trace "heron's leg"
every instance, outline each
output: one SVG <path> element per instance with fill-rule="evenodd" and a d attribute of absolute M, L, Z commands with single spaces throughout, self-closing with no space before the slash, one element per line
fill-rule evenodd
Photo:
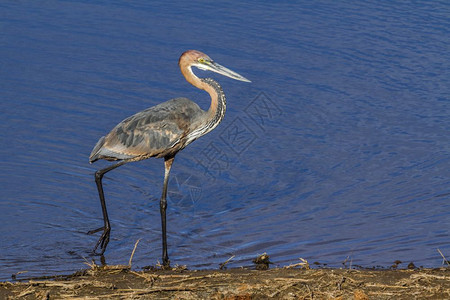
<path fill-rule="evenodd" d="M 122 161 L 106 168 L 99 170 L 95 173 L 95 180 L 97 187 L 102 208 L 103 217 L 104 221 L 104 226 L 94 230 L 89 231 L 87 234 L 93 234 L 102 230 L 104 231 L 101 236 L 97 242 L 93 250 L 94 253 L 101 255 L 104 253 L 109 242 L 110 234 L 110 229 L 111 229 L 107 211 L 102 184 L 102 179 L 105 174 L 110 171 L 126 163 L 128 161 Z M 98 254 L 96 251 L 99 246 L 101 247 L 101 250 Z"/>
<path fill-rule="evenodd" d="M 162 253 L 163 267 L 170 267 L 170 262 L 168 256 L 167 245 L 166 222 L 166 214 L 167 202 L 166 198 L 167 194 L 167 187 L 168 183 L 169 175 L 172 165 L 174 159 L 174 155 L 170 157 L 165 157 L 165 174 L 163 188 L 162 196 L 160 202 L 160 208 L 162 228 L 162 247 L 163 245 Z"/>

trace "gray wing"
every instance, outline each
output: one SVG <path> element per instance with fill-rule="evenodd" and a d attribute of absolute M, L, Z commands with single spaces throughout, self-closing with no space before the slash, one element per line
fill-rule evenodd
<path fill-rule="evenodd" d="M 190 132 L 195 129 L 205 112 L 195 103 L 185 98 L 176 98 L 147 109 L 136 114 L 124 120 L 120 123 L 107 135 L 99 139 L 90 156 L 90 163 L 100 159 L 115 160 L 130 159 L 143 159 L 154 156 L 161 157 L 177 152 L 184 146 L 182 142 L 184 137 Z"/>

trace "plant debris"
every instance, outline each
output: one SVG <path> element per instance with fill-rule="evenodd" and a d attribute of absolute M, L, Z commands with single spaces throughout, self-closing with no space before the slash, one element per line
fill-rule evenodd
<path fill-rule="evenodd" d="M 450 299 L 450 268 L 427 269 L 377 270 L 284 268 L 277 268 L 263 271 L 243 269 L 215 270 L 167 270 L 133 271 L 127 266 L 96 266 L 88 270 L 83 270 L 71 275 L 42 279 L 35 279 L 24 282 L 0 282 L 0 299 L 356 299 L 360 300 L 373 299 Z M 268 262 L 268 258 L 262 261 Z"/>
<path fill-rule="evenodd" d="M 271 264 L 270 260 L 268 259 L 270 258 L 268 254 L 267 256 L 267 253 L 263 253 L 263 254 L 257 256 L 253 261 L 253 262 L 255 265 L 256 270 L 265 270 L 269 269 L 269 264 Z"/>

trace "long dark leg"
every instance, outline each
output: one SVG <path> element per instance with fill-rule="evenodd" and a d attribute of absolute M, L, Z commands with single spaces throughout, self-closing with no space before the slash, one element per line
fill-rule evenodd
<path fill-rule="evenodd" d="M 95 246 L 93 250 L 94 254 L 102 255 L 105 251 L 110 239 L 110 232 L 111 228 L 108 216 L 104 195 L 102 184 L 102 179 L 105 174 L 110 171 L 126 163 L 128 161 L 122 161 L 106 168 L 99 170 L 95 174 L 95 180 L 97 187 L 102 208 L 103 217 L 104 221 L 104 226 L 94 230 L 89 231 L 88 234 L 93 234 L 102 230 L 104 231 Z M 101 247 L 101 252 L 97 253 L 96 251 L 99 246 Z"/>
<path fill-rule="evenodd" d="M 162 196 L 160 202 L 160 208 L 162 228 L 162 247 L 163 245 L 162 253 L 163 267 L 170 268 L 170 263 L 168 255 L 167 246 L 166 222 L 166 214 L 167 202 L 166 198 L 167 194 L 167 187 L 168 183 L 169 175 L 172 165 L 174 158 L 174 156 L 170 157 L 165 157 L 165 174 L 163 188 Z"/>

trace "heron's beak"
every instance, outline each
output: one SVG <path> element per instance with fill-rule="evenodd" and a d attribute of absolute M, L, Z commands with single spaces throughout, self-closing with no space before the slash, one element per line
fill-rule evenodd
<path fill-rule="evenodd" d="M 236 80 L 247 82 L 252 82 L 239 74 L 219 64 L 213 61 L 205 61 L 205 63 L 201 64 L 194 65 L 200 69 L 205 70 L 212 71 Z"/>

